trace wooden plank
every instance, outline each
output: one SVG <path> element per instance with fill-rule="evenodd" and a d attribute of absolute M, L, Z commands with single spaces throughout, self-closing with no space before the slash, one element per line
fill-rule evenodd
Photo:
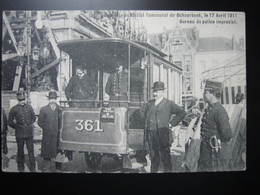
<path fill-rule="evenodd" d="M 46 27 L 48 31 L 47 32 L 47 36 L 51 44 L 53 49 L 56 56 L 56 58 L 60 58 L 60 51 L 55 40 L 51 27 L 49 20 L 46 20 L 45 19 L 44 24 Z"/>
<path fill-rule="evenodd" d="M 38 76 L 44 72 L 48 70 L 57 64 L 62 60 L 60 58 L 55 60 L 54 61 L 47 65 L 46 65 L 38 71 L 33 74 L 32 74 L 31 78 L 34 78 Z"/>
<path fill-rule="evenodd" d="M 2 61 L 5 61 L 16 57 L 19 55 L 16 53 L 11 53 L 9 54 L 2 54 Z"/>
<path fill-rule="evenodd" d="M 22 69 L 22 66 L 18 65 L 17 64 L 15 76 L 13 87 L 13 89 L 11 90 L 16 91 L 20 88 L 19 87 L 21 78 Z"/>
<path fill-rule="evenodd" d="M 8 32 L 10 36 L 16 51 L 18 55 L 20 55 L 19 50 L 18 51 L 16 40 L 13 33 L 11 29 L 11 27 L 7 18 L 5 14 L 5 12 L 3 12 L 3 19 Z"/>
<path fill-rule="evenodd" d="M 2 37 L 2 42 L 4 40 L 7 30 L 6 26 L 3 24 Z"/>

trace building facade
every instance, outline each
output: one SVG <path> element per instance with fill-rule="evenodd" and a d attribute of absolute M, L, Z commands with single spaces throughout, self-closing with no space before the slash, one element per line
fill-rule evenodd
<path fill-rule="evenodd" d="M 246 94 L 246 65 L 245 56 L 244 39 L 242 38 L 237 40 L 233 38 L 217 37 L 212 37 L 208 38 L 200 38 L 198 47 L 197 52 L 195 56 L 195 66 L 198 67 L 195 72 L 196 83 L 201 83 L 203 80 L 208 79 L 218 81 L 223 83 L 223 91 L 221 101 L 224 104 L 234 104 L 236 94 L 240 92 Z M 195 93 L 197 97 L 202 97 L 201 85 L 196 85 Z"/>
<path fill-rule="evenodd" d="M 195 92 L 196 86 L 196 82 L 195 75 L 196 67 L 194 62 L 195 58 L 194 57 L 196 53 L 196 49 L 198 45 L 198 39 L 199 33 L 196 28 L 182 28 L 177 26 L 173 29 L 165 29 L 163 33 L 151 35 L 150 38 L 150 42 L 154 45 L 159 48 L 165 53 L 167 54 L 167 59 L 173 63 L 179 66 L 183 69 L 181 77 L 181 83 L 176 84 L 181 87 L 181 104 L 185 106 L 186 110 L 190 102 L 196 94 Z M 176 81 L 172 81 L 175 86 Z"/>

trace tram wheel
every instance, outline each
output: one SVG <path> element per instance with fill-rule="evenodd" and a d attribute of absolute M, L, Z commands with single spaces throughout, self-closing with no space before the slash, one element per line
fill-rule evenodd
<path fill-rule="evenodd" d="M 87 167 L 88 170 L 96 172 L 94 171 L 97 171 L 101 169 L 101 161 L 102 155 L 100 153 L 86 152 L 85 155 L 85 160 Z"/>

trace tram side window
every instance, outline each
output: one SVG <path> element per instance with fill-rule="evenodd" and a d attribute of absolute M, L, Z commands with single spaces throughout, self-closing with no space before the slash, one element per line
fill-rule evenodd
<path fill-rule="evenodd" d="M 133 102 L 143 102 L 144 100 L 144 90 L 145 74 L 145 70 L 139 67 L 133 67 L 131 68 L 130 85 L 130 101 Z"/>
<path fill-rule="evenodd" d="M 145 70 L 139 67 L 131 67 L 130 86 L 130 98 L 129 117 L 129 128 L 132 129 L 143 129 L 144 127 L 144 120 L 142 117 L 139 106 L 142 106 L 145 99 L 144 97 L 145 89 L 145 84 L 146 80 L 145 75 L 146 77 Z"/>

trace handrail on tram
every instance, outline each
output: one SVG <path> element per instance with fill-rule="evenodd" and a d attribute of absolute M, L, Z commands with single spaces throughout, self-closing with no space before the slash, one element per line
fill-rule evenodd
<path fill-rule="evenodd" d="M 58 102 L 63 103 L 120 103 L 135 104 L 139 104 L 139 105 L 147 103 L 147 101 L 133 101 L 129 100 L 131 101 L 125 100 L 62 100 Z"/>

